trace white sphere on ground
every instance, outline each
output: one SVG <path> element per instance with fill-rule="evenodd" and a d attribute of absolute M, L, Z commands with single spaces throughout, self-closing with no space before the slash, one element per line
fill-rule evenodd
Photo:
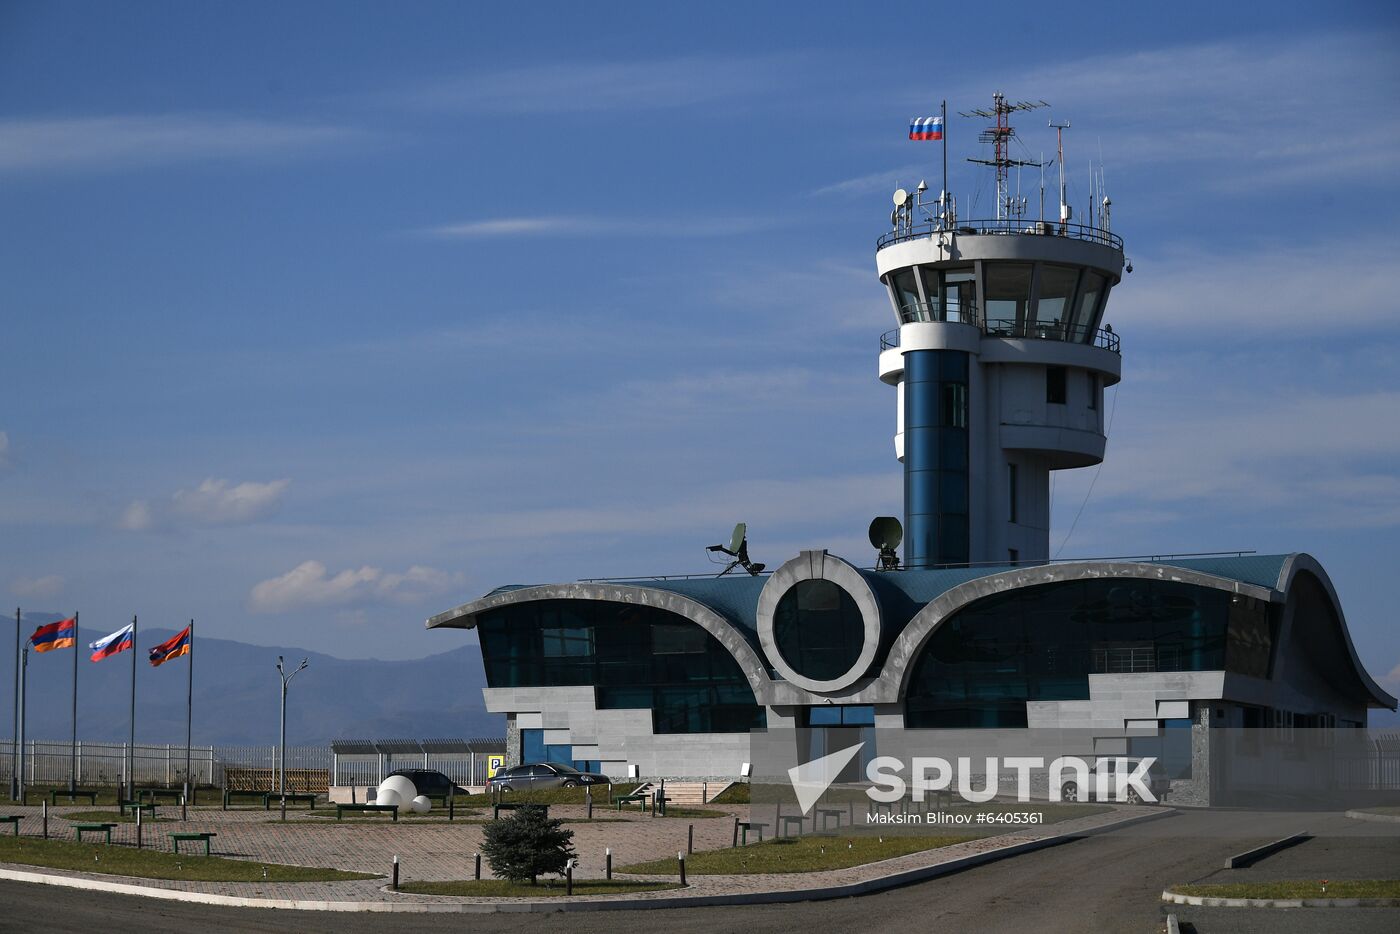
<path fill-rule="evenodd" d="M 424 814 L 430 812 L 432 804 L 430 799 L 426 796 L 420 795 L 412 799 L 409 806 L 414 813 Z"/>
<path fill-rule="evenodd" d="M 399 775 L 392 775 L 382 781 L 378 787 L 378 793 L 382 795 L 389 790 L 395 791 L 400 799 L 400 804 L 406 804 L 419 794 L 413 782 L 405 776 Z"/>
<path fill-rule="evenodd" d="M 377 792 L 376 798 L 374 804 L 386 806 L 403 806 L 405 802 L 401 795 L 395 789 L 385 789 L 381 787 Z"/>

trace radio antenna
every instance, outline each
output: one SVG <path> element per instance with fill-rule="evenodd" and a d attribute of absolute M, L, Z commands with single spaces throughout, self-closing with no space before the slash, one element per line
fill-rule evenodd
<path fill-rule="evenodd" d="M 1009 140 L 1017 134 L 1008 120 L 1010 112 L 1027 111 L 1050 106 L 1046 101 L 1030 101 L 1008 102 L 1002 92 L 998 91 L 993 94 L 994 107 L 990 110 L 982 109 L 959 113 L 964 117 L 981 117 L 995 120 L 995 124 L 983 130 L 979 136 L 979 142 L 993 144 L 994 158 L 990 160 L 969 158 L 970 162 L 994 166 L 996 171 L 997 195 L 996 218 L 1001 221 L 1012 214 L 1008 185 L 1009 167 L 1039 165 L 1034 162 L 1010 159 L 1008 152 Z"/>

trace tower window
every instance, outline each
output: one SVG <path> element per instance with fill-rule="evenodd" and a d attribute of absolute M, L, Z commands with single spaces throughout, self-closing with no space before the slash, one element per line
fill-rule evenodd
<path fill-rule="evenodd" d="M 1009 497 L 1009 521 L 1015 524 L 1018 520 L 1018 478 L 1017 465 L 1009 464 L 1009 485 L 1008 489 Z"/>
<path fill-rule="evenodd" d="M 1067 376 L 1065 367 L 1059 366 L 1048 366 L 1046 370 L 1046 395 L 1047 403 L 1056 404 L 1065 404 L 1067 391 Z"/>

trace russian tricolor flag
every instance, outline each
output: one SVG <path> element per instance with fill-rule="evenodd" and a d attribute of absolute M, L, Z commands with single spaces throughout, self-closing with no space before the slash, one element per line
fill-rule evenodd
<path fill-rule="evenodd" d="M 911 119 L 909 134 L 910 140 L 929 141 L 938 141 L 943 139 L 943 117 L 915 118 Z"/>
<path fill-rule="evenodd" d="M 129 625 L 90 644 L 89 648 L 93 650 L 91 661 L 96 662 L 134 647 L 134 624 Z"/>

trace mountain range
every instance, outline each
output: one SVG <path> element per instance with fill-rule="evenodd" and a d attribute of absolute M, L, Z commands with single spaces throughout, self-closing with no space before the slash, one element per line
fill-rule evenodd
<path fill-rule="evenodd" d="M 278 742 L 280 682 L 275 666 L 278 655 L 284 656 L 290 671 L 305 657 L 309 666 L 289 684 L 286 739 L 289 744 L 320 744 L 336 739 L 504 737 L 504 716 L 486 712 L 481 693 L 485 678 L 478 645 L 470 645 L 421 659 L 405 661 L 347 660 L 294 647 L 270 647 L 201 636 L 196 628 L 193 676 L 193 742 L 197 745 L 266 745 Z M 175 629 L 139 629 L 136 650 L 136 742 L 184 744 L 189 656 L 153 668 L 147 661 L 147 649 L 174 636 Z M 85 644 L 106 633 L 82 630 L 78 661 L 78 739 L 86 741 L 125 741 L 130 733 L 131 656 L 126 651 L 93 664 Z M 27 739 L 66 740 L 71 735 L 73 658 L 67 649 L 40 654 L 30 651 L 27 673 Z M 12 723 L 13 633 L 0 623 L 0 699 L 0 736 L 8 737 Z M 25 615 L 23 638 L 45 621 Z"/>

